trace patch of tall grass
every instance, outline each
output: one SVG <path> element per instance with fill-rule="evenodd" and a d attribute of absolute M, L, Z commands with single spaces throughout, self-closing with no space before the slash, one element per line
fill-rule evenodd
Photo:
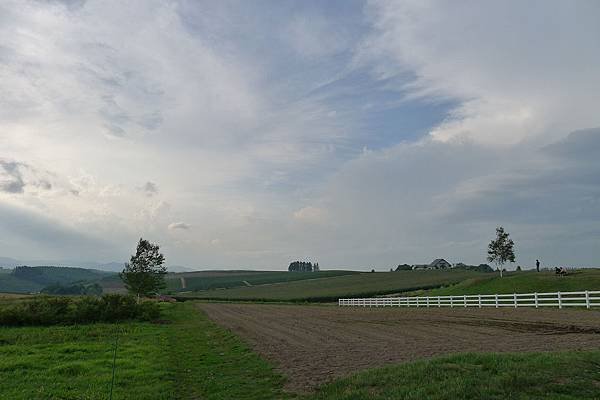
<path fill-rule="evenodd" d="M 155 302 L 143 302 L 138 304 L 133 297 L 116 294 L 108 294 L 101 297 L 61 297 L 39 296 L 33 298 L 4 305 L 0 305 L 0 325 L 13 326 L 56 325 L 81 324 L 103 322 L 115 322 L 128 320 L 149 321 L 159 318 L 160 314 L 160 307 Z"/>

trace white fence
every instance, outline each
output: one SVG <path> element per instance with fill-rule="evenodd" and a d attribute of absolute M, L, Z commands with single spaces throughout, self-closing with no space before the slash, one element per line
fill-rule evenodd
<path fill-rule="evenodd" d="M 536 307 L 556 307 L 560 308 L 567 307 L 600 307 L 600 291 L 579 291 L 574 292 L 532 293 L 525 293 L 478 295 L 440 296 L 416 297 L 390 297 L 368 298 L 356 298 L 338 299 L 338 306 L 371 307 L 486 307 Z"/>

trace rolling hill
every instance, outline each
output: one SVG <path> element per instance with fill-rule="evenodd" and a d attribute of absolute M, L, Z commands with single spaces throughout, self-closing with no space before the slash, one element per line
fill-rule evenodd
<path fill-rule="evenodd" d="M 422 289 L 426 289 L 455 284 L 470 278 L 483 278 L 490 275 L 488 273 L 460 270 L 422 270 L 420 271 L 406 271 L 375 273 L 357 273 L 346 275 L 325 277 L 317 279 L 309 279 L 217 290 L 207 290 L 184 294 L 188 298 L 223 300 L 293 301 L 336 301 L 340 297 L 380 295 Z"/>
<path fill-rule="evenodd" d="M 0 270 L 0 292 L 19 293 L 34 293 L 38 292 L 43 288 L 49 285 L 56 284 L 64 285 L 79 282 L 91 283 L 100 281 L 115 274 L 103 271 L 89 269 L 68 267 L 42 266 L 38 267 L 22 267 L 11 270 L 4 269 Z"/>
<path fill-rule="evenodd" d="M 522 293 L 568 291 L 600 290 L 600 269 L 594 268 L 574 270 L 566 276 L 559 276 L 550 271 L 543 271 L 538 273 L 534 271 L 508 272 L 502 279 L 496 274 L 491 274 L 486 276 L 471 278 L 450 287 L 435 289 L 425 292 L 424 294 L 433 296 L 442 295 L 491 294 Z"/>

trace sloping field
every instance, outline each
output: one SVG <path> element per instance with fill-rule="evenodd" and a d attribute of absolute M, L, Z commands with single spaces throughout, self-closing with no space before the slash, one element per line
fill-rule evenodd
<path fill-rule="evenodd" d="M 240 287 L 269 284 L 330 277 L 357 274 L 356 271 L 331 270 L 330 271 L 310 272 L 268 271 L 202 271 L 168 275 L 167 280 L 168 290 L 176 292 L 179 291 L 194 291 Z M 183 288 L 181 278 L 185 279 L 186 288 Z"/>
<path fill-rule="evenodd" d="M 432 295 L 459 295 L 468 294 L 523 293 L 569 291 L 600 290 L 600 269 L 582 269 L 570 272 L 567 276 L 558 276 L 553 272 L 545 271 L 537 273 L 533 271 L 521 272 L 513 272 L 506 274 L 501 279 L 496 273 L 481 277 L 474 278 L 466 280 L 454 286 L 428 291 L 427 294 Z"/>
<path fill-rule="evenodd" d="M 358 309 L 316 306 L 270 305 L 209 303 L 198 305 L 211 319 L 245 339 L 256 351 L 275 364 L 279 372 L 288 377 L 288 389 L 298 391 L 314 389 L 321 384 L 364 369 L 451 353 L 468 352 L 520 352 L 600 349 L 600 312 L 569 310 L 503 309 L 414 309 L 400 308 Z"/>
<path fill-rule="evenodd" d="M 430 270 L 428 271 L 407 271 L 376 273 L 362 273 L 349 275 L 298 281 L 276 284 L 234 288 L 223 290 L 211 290 L 195 292 L 190 297 L 204 299 L 287 301 L 296 301 L 300 300 L 313 301 L 337 301 L 338 297 L 355 296 L 366 296 L 430 288 L 454 284 L 470 278 L 489 276 L 485 273 L 460 270 Z"/>
<path fill-rule="evenodd" d="M 46 286 L 53 284 L 69 284 L 75 282 L 96 282 L 104 278 L 110 277 L 118 279 L 117 275 L 113 273 L 103 271 L 73 267 L 64 267 L 40 266 L 38 267 L 30 267 L 21 271 L 17 274 L 5 270 L 0 273 L 0 292 L 13 292 L 24 293 L 37 292 Z"/>

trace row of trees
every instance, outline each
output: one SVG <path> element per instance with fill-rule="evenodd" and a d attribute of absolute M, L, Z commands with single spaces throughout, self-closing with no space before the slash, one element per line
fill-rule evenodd
<path fill-rule="evenodd" d="M 319 264 L 317 263 L 306 262 L 300 261 L 294 261 L 289 264 L 288 271 L 293 272 L 317 272 L 321 269 L 319 269 Z"/>

